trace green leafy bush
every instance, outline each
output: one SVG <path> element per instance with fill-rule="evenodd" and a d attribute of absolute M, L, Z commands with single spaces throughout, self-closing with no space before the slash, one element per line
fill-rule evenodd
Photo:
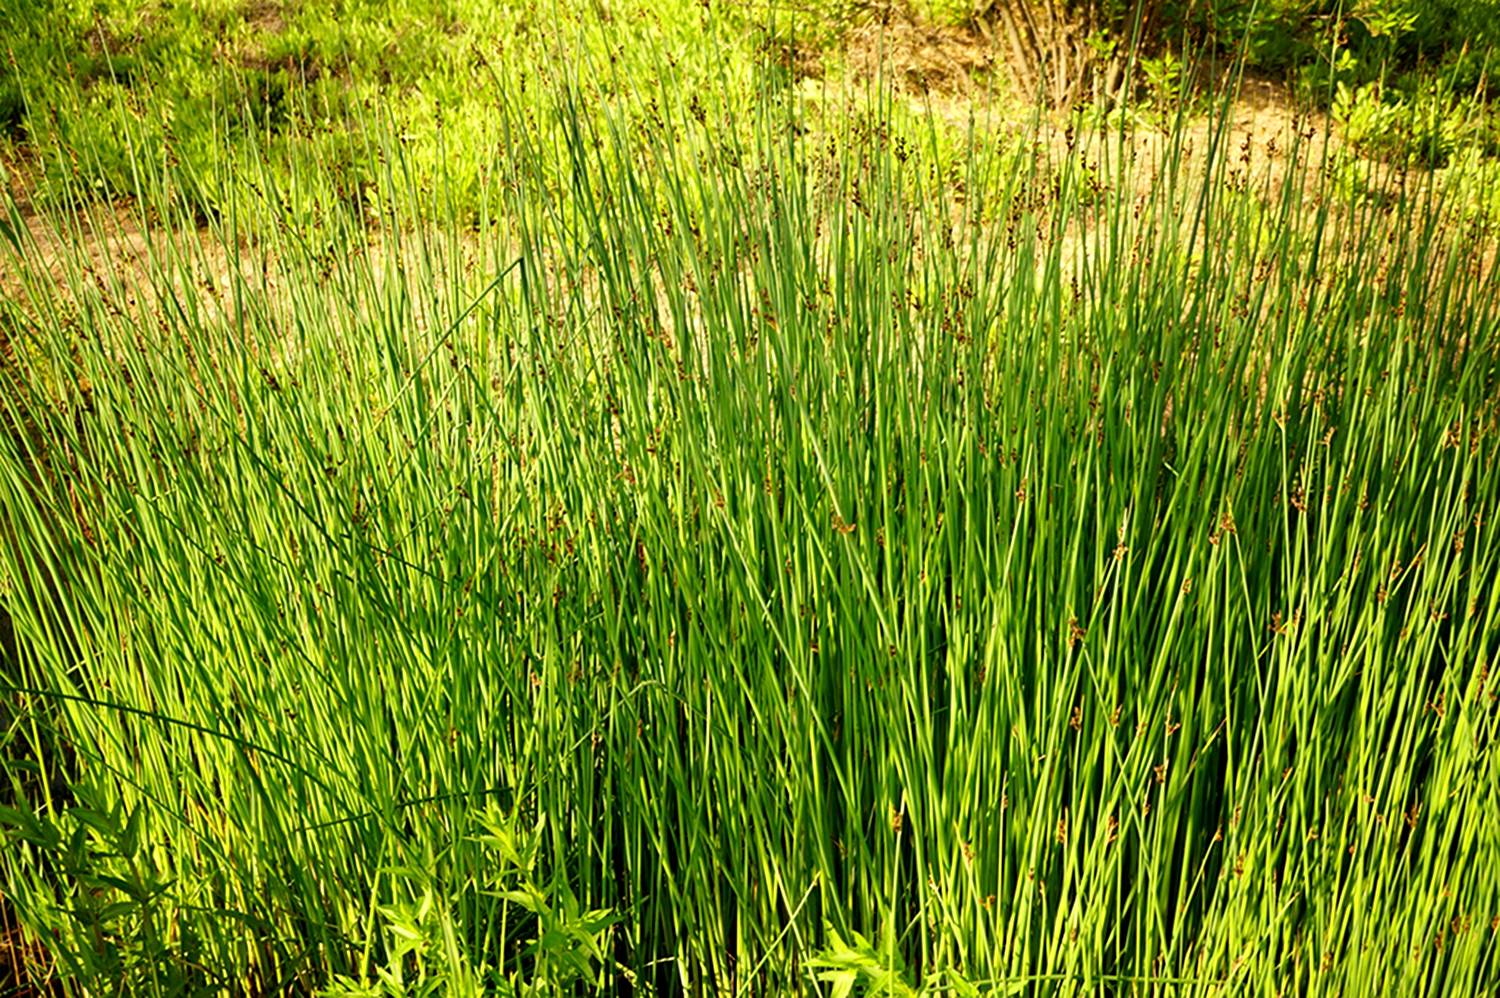
<path fill-rule="evenodd" d="M 1341 82 L 1331 112 L 1342 127 L 1345 138 L 1358 150 L 1381 159 L 1389 159 L 1429 168 L 1446 166 L 1459 152 L 1471 148 L 1489 156 L 1498 152 L 1496 120 L 1490 110 L 1471 99 L 1455 98 L 1447 89 L 1431 84 L 1411 96 L 1384 98 L 1379 84 L 1367 84 L 1353 89 Z"/>

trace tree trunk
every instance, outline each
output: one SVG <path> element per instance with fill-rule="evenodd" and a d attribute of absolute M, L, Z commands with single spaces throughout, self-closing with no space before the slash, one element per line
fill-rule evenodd
<path fill-rule="evenodd" d="M 974 15 L 977 26 L 993 41 L 1003 43 L 1009 52 L 1009 61 L 1018 89 L 1038 96 L 1055 109 L 1070 107 L 1087 98 L 1113 102 L 1125 82 L 1126 48 L 1136 21 L 1136 12 L 1127 13 L 1121 23 L 1106 23 L 1097 0 L 987 0 Z M 1116 42 L 1115 51 L 1105 60 L 1088 39 L 1105 28 Z M 1154 17 L 1156 0 L 1140 0 L 1140 21 L 1144 34 Z"/>

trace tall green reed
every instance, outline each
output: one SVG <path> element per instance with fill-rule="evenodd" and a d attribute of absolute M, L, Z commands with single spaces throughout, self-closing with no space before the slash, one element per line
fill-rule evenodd
<path fill-rule="evenodd" d="M 553 77 L 507 108 L 478 216 L 408 169 L 395 131 L 367 122 L 380 195 L 345 206 L 321 192 L 315 161 L 288 174 L 237 163 L 241 197 L 199 230 L 173 215 L 154 163 L 137 164 L 150 253 L 137 269 L 65 256 L 60 287 L 10 216 L 20 289 L 8 296 L 1 501 L 13 529 L 1 561 L 18 648 L 8 672 L 6 899 L 77 987 L 278 989 L 329 985 L 562 993 L 583 980 L 617 993 L 822 993 L 869 973 L 936 991 L 1474 993 L 1495 983 L 1496 704 L 1496 275 L 1491 234 L 1459 225 L 1440 177 L 1392 174 L 1384 203 L 1340 202 L 1300 141 L 1280 174 L 1256 174 L 1220 120 L 1193 149 L 1183 123 L 1148 160 L 1124 134 L 1005 140 L 975 129 L 958 145 L 878 92 L 816 122 L 787 89 L 692 91 L 616 78 L 646 109 L 624 115 L 563 61 Z"/>

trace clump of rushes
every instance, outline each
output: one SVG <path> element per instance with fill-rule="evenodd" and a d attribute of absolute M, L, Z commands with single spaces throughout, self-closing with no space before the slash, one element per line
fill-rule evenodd
<path fill-rule="evenodd" d="M 515 96 L 486 176 L 500 211 L 459 216 L 439 186 L 409 183 L 396 134 L 366 123 L 383 177 L 377 217 L 315 198 L 289 227 L 283 206 L 318 185 L 238 166 L 250 192 L 198 231 L 142 198 L 156 231 L 143 261 L 90 260 L 81 235 L 97 214 L 58 215 L 80 248 L 55 260 L 18 240 L 5 313 L 0 583 L 17 640 L 3 671 L 6 793 L 0 891 L 28 936 L 27 972 L 82 991 L 293 990 L 663 994 L 1072 993 L 1481 994 L 1499 981 L 1500 841 L 1497 280 L 1491 234 L 1457 224 L 1439 176 L 1392 178 L 1390 198 L 1350 205 L 1324 196 L 1321 149 L 1295 144 L 1277 181 L 1248 169 L 1224 128 L 1190 151 L 1179 130 L 1150 164 L 1117 135 L 1008 147 L 977 131 L 957 158 L 879 95 L 807 129 L 787 91 L 703 92 L 626 80 L 648 113 L 626 116 L 564 70 Z"/>

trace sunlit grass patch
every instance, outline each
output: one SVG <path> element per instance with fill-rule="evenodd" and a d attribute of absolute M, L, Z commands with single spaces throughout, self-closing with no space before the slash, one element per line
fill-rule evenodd
<path fill-rule="evenodd" d="M 1374 199 L 1339 198 L 1318 146 L 1288 150 L 1298 168 L 1252 176 L 1224 129 L 1172 132 L 1149 162 L 1119 132 L 1005 137 L 920 119 L 884 92 L 810 109 L 775 73 L 690 86 L 578 57 L 512 92 L 494 114 L 492 156 L 463 145 L 482 198 L 459 197 L 426 157 L 451 122 L 414 141 L 401 118 L 371 108 L 351 141 L 378 172 L 347 189 L 312 147 L 285 159 L 231 151 L 237 195 L 202 213 L 173 196 L 170 165 L 132 159 L 134 203 L 150 249 L 132 268 L 100 267 L 84 249 L 85 180 L 50 215 L 80 248 L 47 260 L 24 240 L 10 249 L 0 453 L 0 595 L 17 637 L 5 667 L 3 895 L 56 974 L 75 990 L 256 991 L 719 994 L 1128 992 L 1477 993 L 1495 983 L 1497 768 L 1497 301 L 1492 232 L 1467 221 L 1441 176 Z"/>

